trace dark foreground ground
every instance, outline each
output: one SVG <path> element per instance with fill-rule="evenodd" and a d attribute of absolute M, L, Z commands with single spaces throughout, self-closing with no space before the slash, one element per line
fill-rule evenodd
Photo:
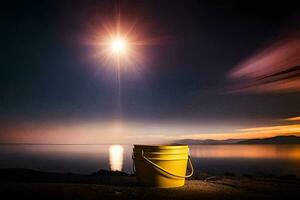
<path fill-rule="evenodd" d="M 142 187 L 137 185 L 135 181 L 135 177 L 121 172 L 100 171 L 91 175 L 69 174 L 42 172 L 25 169 L 0 169 L 0 193 L 1 199 L 38 199 L 45 200 L 50 199 L 52 200 L 65 199 L 140 199 L 144 200 L 149 199 L 245 199 L 300 199 L 300 180 L 294 176 L 283 176 L 279 177 L 271 176 L 261 176 L 257 177 L 249 176 L 241 176 L 239 177 L 231 175 L 223 176 L 213 176 L 205 175 L 196 177 L 192 180 L 187 180 L 185 187 L 170 189 L 159 189 Z"/>

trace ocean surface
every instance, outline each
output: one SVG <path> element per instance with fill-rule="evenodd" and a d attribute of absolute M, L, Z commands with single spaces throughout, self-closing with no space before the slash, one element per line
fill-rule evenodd
<path fill-rule="evenodd" d="M 0 145 L 0 168 L 25 168 L 44 171 L 59 172 L 67 172 L 89 174 L 97 171 L 101 169 L 125 171 L 132 174 L 132 161 L 131 154 L 133 145 Z M 233 173 L 239 175 L 245 174 L 254 175 L 260 174 L 263 175 L 284 175 L 293 174 L 300 177 L 300 145 L 192 145 L 190 148 L 190 154 L 192 159 L 196 174 L 206 173 L 213 174 Z"/>

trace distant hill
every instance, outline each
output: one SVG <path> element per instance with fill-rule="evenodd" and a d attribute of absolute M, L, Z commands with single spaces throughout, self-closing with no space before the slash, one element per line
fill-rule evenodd
<path fill-rule="evenodd" d="M 277 136 L 269 138 L 257 139 L 252 139 L 244 140 L 237 143 L 239 144 L 300 144 L 300 137 L 294 136 L 295 135 L 292 135 L 288 136 Z"/>
<path fill-rule="evenodd" d="M 176 141 L 176 143 L 181 144 L 197 145 L 198 144 L 208 145 L 233 144 L 300 144 L 300 137 L 294 135 L 290 135 L 288 136 L 277 136 L 268 138 L 258 139 L 237 139 L 217 140 L 209 140 L 211 139 L 205 140 L 199 140 L 187 139 Z"/>
<path fill-rule="evenodd" d="M 201 140 L 185 139 L 183 140 L 176 141 L 176 143 L 183 144 L 191 144 L 189 145 L 198 144 L 212 144 L 210 145 L 217 144 L 235 144 L 243 140 L 239 139 L 234 139 L 218 140 L 211 140 L 213 139 Z"/>

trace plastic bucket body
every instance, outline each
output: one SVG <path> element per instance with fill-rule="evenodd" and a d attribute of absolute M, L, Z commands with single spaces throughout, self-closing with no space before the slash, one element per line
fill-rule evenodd
<path fill-rule="evenodd" d="M 134 145 L 132 158 L 134 162 L 136 172 L 136 176 L 137 180 L 141 185 L 162 188 L 178 187 L 183 186 L 185 182 L 185 178 L 191 176 L 193 172 L 193 167 L 190 175 L 186 175 L 187 163 L 192 163 L 189 159 L 189 149 L 187 145 L 168 145 L 160 146 L 138 145 Z"/>

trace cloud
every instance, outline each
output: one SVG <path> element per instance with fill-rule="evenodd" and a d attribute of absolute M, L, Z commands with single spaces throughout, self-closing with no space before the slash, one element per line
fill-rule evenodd
<path fill-rule="evenodd" d="M 183 135 L 179 138 L 182 139 L 201 139 L 199 140 L 208 139 L 214 139 L 218 140 L 229 139 L 244 139 L 259 138 L 263 138 L 272 137 L 280 135 L 296 135 L 300 136 L 300 125 L 298 122 L 297 124 L 277 125 L 270 126 L 252 127 L 233 130 L 232 132 L 225 132 L 207 133 L 195 134 Z M 300 120 L 300 116 L 296 117 L 293 117 L 285 119 L 282 120 L 287 121 L 295 121 Z"/>
<path fill-rule="evenodd" d="M 296 33 L 276 42 L 268 47 L 260 51 L 234 68 L 234 69 L 229 72 L 229 79 L 234 82 L 231 91 L 236 92 L 258 93 L 261 92 L 299 92 L 300 90 L 300 32 Z"/>
<path fill-rule="evenodd" d="M 292 117 L 284 119 L 284 121 L 300 121 L 300 116 L 295 116 L 297 117 Z"/>

